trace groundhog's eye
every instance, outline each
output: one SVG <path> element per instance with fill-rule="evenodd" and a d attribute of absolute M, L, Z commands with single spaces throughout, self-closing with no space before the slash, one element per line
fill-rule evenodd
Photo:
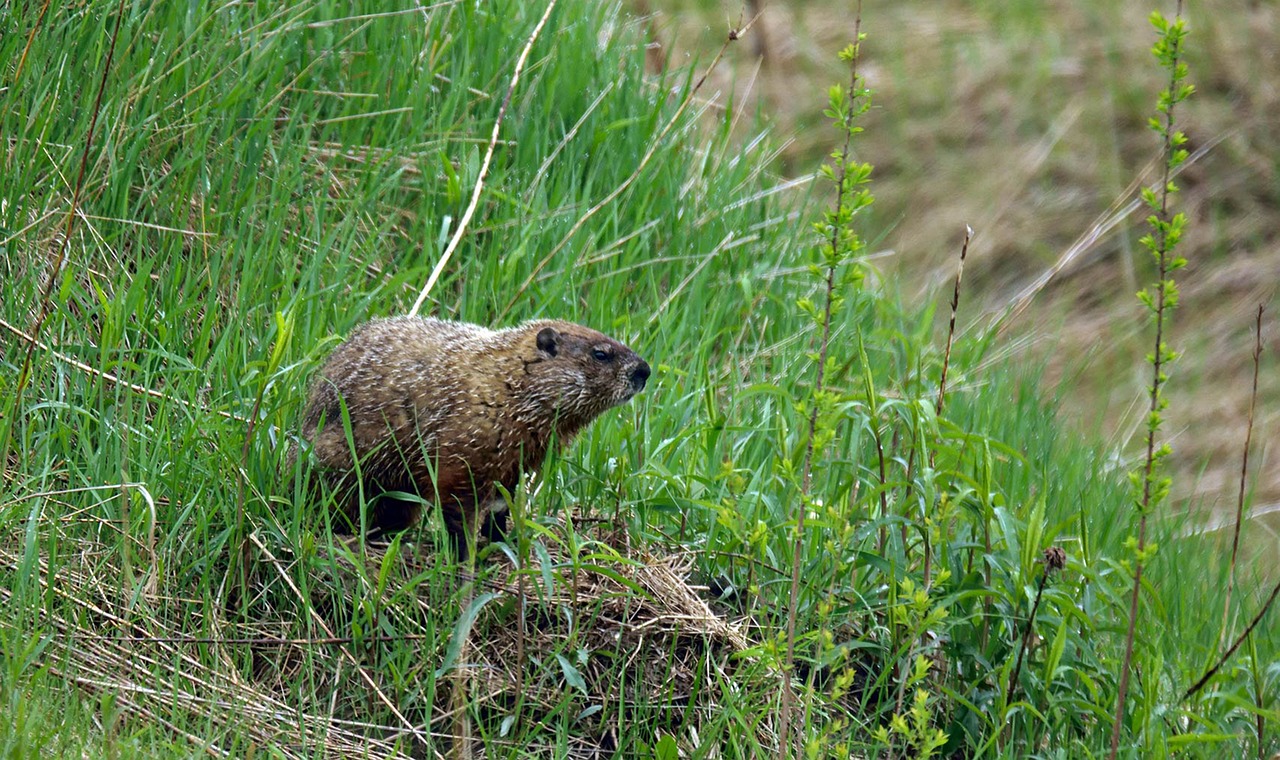
<path fill-rule="evenodd" d="M 613 352 L 604 348 L 595 348 L 593 351 L 593 357 L 597 360 L 603 362 L 609 362 L 613 357 Z"/>

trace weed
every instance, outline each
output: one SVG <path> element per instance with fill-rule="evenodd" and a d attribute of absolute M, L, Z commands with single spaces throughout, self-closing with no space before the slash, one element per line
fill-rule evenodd
<path fill-rule="evenodd" d="M 1144 188 L 1141 196 L 1152 213 L 1147 219 L 1152 231 L 1140 241 L 1155 259 L 1158 279 L 1154 287 L 1140 292 L 1138 298 L 1149 311 L 1154 322 L 1155 348 L 1147 357 L 1152 368 L 1146 429 L 1145 462 L 1140 471 L 1131 475 L 1139 517 L 1137 538 L 1132 543 L 1133 580 L 1124 653 L 1122 658 L 1109 757 L 1116 758 L 1124 716 L 1137 620 L 1143 568 L 1155 553 L 1155 545 L 1147 545 L 1147 522 L 1149 517 L 1167 498 L 1171 480 L 1161 475 L 1161 463 L 1172 452 L 1168 444 L 1156 445 L 1167 403 L 1163 393 L 1167 367 L 1178 357 L 1166 344 L 1166 323 L 1169 313 L 1178 306 L 1178 289 L 1171 275 L 1186 266 L 1186 260 L 1174 254 L 1187 222 L 1185 214 L 1171 212 L 1170 201 L 1177 189 L 1171 176 L 1187 158 L 1186 136 L 1175 127 L 1175 106 L 1193 94 L 1193 87 L 1185 83 L 1187 68 L 1182 58 L 1186 28 L 1179 1 L 1177 14 L 1171 22 L 1155 11 L 1150 20 L 1160 36 L 1152 52 L 1169 76 L 1169 85 L 1160 95 L 1157 106 L 1159 117 L 1151 119 L 1150 126 L 1162 139 L 1163 171 L 1158 189 Z"/>

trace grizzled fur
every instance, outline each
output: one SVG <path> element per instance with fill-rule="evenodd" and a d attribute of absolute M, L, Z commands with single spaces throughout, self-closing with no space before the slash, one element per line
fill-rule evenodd
<path fill-rule="evenodd" d="M 319 473 L 337 493 L 338 506 L 350 529 L 360 526 L 356 463 L 370 504 L 369 527 L 394 532 L 418 521 L 421 503 L 380 494 L 396 491 L 415 493 L 440 507 L 451 534 L 458 540 L 476 527 L 478 516 L 501 497 L 495 484 L 514 491 L 522 472 L 538 468 L 552 443 L 563 446 L 602 412 L 628 401 L 644 387 L 650 373 L 649 365 L 628 347 L 592 329 L 557 320 L 540 320 L 497 331 L 472 324 L 419 317 L 398 317 L 371 321 L 358 328 L 326 361 L 311 388 L 302 433 L 312 447 Z M 351 439 L 343 428 L 343 404 L 350 418 Z"/>

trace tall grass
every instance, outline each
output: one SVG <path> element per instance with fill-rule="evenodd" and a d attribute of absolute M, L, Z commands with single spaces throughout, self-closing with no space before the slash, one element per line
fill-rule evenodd
<path fill-rule="evenodd" d="M 946 409 L 936 406 L 944 361 L 932 305 L 905 304 L 873 275 L 832 303 L 828 437 L 815 443 L 807 489 L 801 485 L 814 359 L 806 354 L 812 322 L 795 301 L 822 297 L 808 271 L 807 208 L 769 168 L 771 136 L 739 141 L 726 114 L 689 95 L 702 70 L 645 75 L 640 32 L 616 6 L 561 0 L 534 45 L 508 107 L 477 209 L 423 311 L 485 323 L 548 315 L 584 322 L 630 343 L 656 368 L 650 387 L 632 406 L 609 414 L 541 473 L 542 488 L 512 495 L 520 530 L 482 556 L 473 578 L 436 553 L 433 523 L 381 549 L 333 537 L 324 504 L 300 491 L 286 465 L 308 377 L 331 347 L 364 318 L 408 311 L 464 214 L 519 54 L 546 6 L 512 2 L 390 6 L 313 1 L 286 5 L 89 4 L 15 10 L 2 36 L 0 215 L 0 384 L 9 400 L 0 428 L 10 443 L 0 494 L 0 714 L 4 752 L 116 756 L 394 754 L 454 751 L 460 724 L 497 755 L 773 756 L 788 616 L 795 615 L 796 726 L 810 754 L 913 753 L 920 737 L 946 736 L 939 752 L 1011 757 L 1100 755 L 1115 703 L 1129 575 L 1123 567 L 1131 518 L 1123 466 L 1064 432 L 1033 368 L 993 359 L 989 339 L 961 335 L 949 355 Z M 1144 571 L 1149 624 L 1138 628 L 1123 748 L 1205 755 L 1248 745 L 1257 713 L 1273 717 L 1275 629 L 1255 628 L 1248 664 L 1218 672 L 1215 689 L 1182 701 L 1182 689 L 1217 652 L 1226 563 L 1170 520 L 1148 528 L 1164 549 Z M 716 615 L 702 634 L 663 602 L 661 582 L 687 578 Z M 1067 566 L 1046 584 L 1039 558 L 1052 545 L 1066 550 Z M 790 598 L 797 504 L 805 508 L 797 593 Z M 28 388 L 14 392 L 31 337 L 36 339 Z M 1238 603 L 1249 604 L 1250 574 L 1239 570 Z M 35 334 L 47 282 L 49 315 Z M 88 155 L 78 202 L 75 168 Z M 876 245 L 891 232 L 859 232 Z"/>

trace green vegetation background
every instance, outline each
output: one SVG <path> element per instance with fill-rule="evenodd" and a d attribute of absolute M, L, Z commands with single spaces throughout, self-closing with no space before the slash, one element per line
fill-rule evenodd
<path fill-rule="evenodd" d="M 465 206 L 514 63 L 542 8 L 519 2 L 446 2 L 395 9 L 316 0 L 289 4 L 124 4 L 112 65 L 105 65 L 118 6 L 107 2 L 6 11 L 0 45 L 0 289 L 0 395 L 8 457 L 0 490 L 0 745 L 7 755 L 185 756 L 210 752 L 322 755 L 316 736 L 262 749 L 252 726 L 266 718 L 239 704 L 177 696 L 266 682 L 301 713 L 335 711 L 378 738 L 397 726 L 387 706 L 351 695 L 354 676 L 329 673 L 324 655 L 272 674 L 249 647 L 193 643 L 167 664 L 142 634 L 162 630 L 213 642 L 258 624 L 264 636 L 313 638 L 311 591 L 341 586 L 334 543 L 315 507 L 290 488 L 283 464 L 311 370 L 354 324 L 409 308 Z M 635 542 L 653 552 L 689 552 L 694 580 L 720 589 L 716 610 L 747 625 L 759 669 L 777 661 L 804 430 L 795 405 L 810 383 L 811 326 L 795 301 L 816 291 L 807 189 L 782 177 L 774 160 L 785 135 L 751 131 L 752 118 L 699 97 L 679 113 L 700 70 L 676 65 L 645 73 L 644 26 L 623 7 L 563 0 L 537 43 L 508 115 L 478 214 L 433 296 L 432 313 L 490 324 L 548 315 L 587 323 L 630 343 L 655 366 L 655 378 L 638 402 L 605 416 L 550 471 L 531 507 L 545 525 L 572 511 L 624 518 Z M 847 394 L 835 440 L 820 453 L 814 519 L 803 543 L 804 737 L 819 754 L 877 750 L 870 731 L 905 711 L 906 686 L 927 688 L 927 720 L 949 734 L 948 752 L 1075 757 L 1101 750 L 1113 704 L 1132 517 L 1124 461 L 1064 430 L 1042 388 L 1040 361 L 1015 360 L 976 329 L 957 344 L 946 415 L 934 418 L 944 295 L 909 296 L 873 276 L 837 313 L 835 386 Z M 1206 756 L 1250 744 L 1259 711 L 1275 747 L 1276 625 L 1265 625 L 1206 696 L 1178 698 L 1220 651 L 1225 558 L 1178 519 L 1157 525 L 1125 746 Z M 754 738 L 779 696 L 710 666 L 696 675 L 714 685 L 679 718 L 630 696 L 625 657 L 577 645 L 531 669 L 558 700 L 549 712 L 474 705 L 477 731 L 499 755 L 566 754 L 577 739 L 613 726 L 619 744 L 640 755 L 667 733 L 693 756 L 773 754 Z M 466 605 L 452 592 L 455 568 L 443 563 L 401 586 L 374 577 L 367 597 L 329 599 L 346 635 L 386 634 L 373 671 L 409 720 L 424 725 L 438 705 L 435 675 Z M 1017 695 L 1002 694 L 1049 544 L 1065 548 L 1069 567 L 1048 588 Z M 300 596 L 236 597 L 240 573 L 261 572 L 284 556 Z M 15 392 L 46 282 L 53 283 L 28 388 Z M 569 662 L 583 654 L 616 663 L 591 689 L 577 688 Z M 1232 609 L 1233 622 L 1254 614 L 1262 581 L 1251 564 Z M 76 657 L 98 636 L 120 638 L 117 660 Z M 921 593 L 921 538 L 936 552 L 933 583 Z M 574 225 L 628 179 L 651 149 L 654 155 L 625 193 Z M 381 613 L 426 598 L 434 604 L 414 618 Z M 100 80 L 106 83 L 90 151 L 84 154 Z M 853 672 L 858 697 L 836 692 L 836 675 Z M 896 228 L 880 223 L 862 234 L 884 246 Z M 888 477 L 878 476 L 875 438 L 887 449 Z M 75 219 L 66 223 L 87 154 Z M 699 47 L 710 60 L 722 32 Z M 934 672 L 913 681 L 922 657 Z"/>

